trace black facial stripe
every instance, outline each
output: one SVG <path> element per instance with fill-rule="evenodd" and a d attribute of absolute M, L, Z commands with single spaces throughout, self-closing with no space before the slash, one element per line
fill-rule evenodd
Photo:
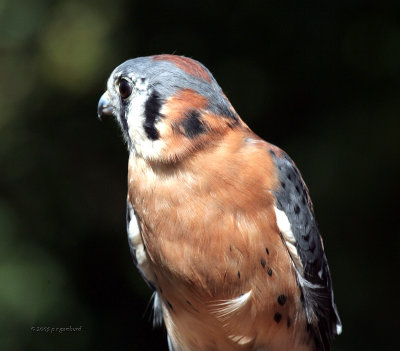
<path fill-rule="evenodd" d="M 145 120 L 143 126 L 146 133 L 149 139 L 154 140 L 159 139 L 159 131 L 155 128 L 155 124 L 161 116 L 160 111 L 162 105 L 162 101 L 157 91 L 153 91 L 149 97 L 145 104 L 145 112 L 144 110 Z"/>
<path fill-rule="evenodd" d="M 123 133 L 128 144 L 129 147 L 131 143 L 129 136 L 129 129 L 127 121 L 127 116 L 126 118 L 127 112 L 127 108 L 128 104 L 127 101 L 121 98 L 120 99 L 120 104 L 121 108 L 120 113 L 118 119 L 121 125 Z"/>
<path fill-rule="evenodd" d="M 206 132 L 206 129 L 200 119 L 201 115 L 199 111 L 193 109 L 188 112 L 185 113 L 185 118 L 181 123 L 184 129 L 185 135 L 191 139 L 197 136 Z"/>
<path fill-rule="evenodd" d="M 128 129 L 129 131 L 126 115 L 126 110 L 124 107 L 123 112 L 121 118 L 121 122 L 124 130 L 127 134 L 128 133 Z"/>

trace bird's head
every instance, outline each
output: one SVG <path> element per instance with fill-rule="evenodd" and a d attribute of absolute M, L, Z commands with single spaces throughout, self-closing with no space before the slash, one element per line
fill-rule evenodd
<path fill-rule="evenodd" d="M 208 146 L 217 140 L 228 131 L 239 126 L 242 122 L 208 69 L 198 62 L 186 57 L 171 55 L 159 55 L 132 59 L 116 67 L 108 79 L 107 90 L 100 99 L 98 106 L 98 116 L 109 115 L 114 115 L 119 123 L 128 146 L 129 151 L 145 159 L 164 162 L 172 162 L 183 159 L 197 150 Z"/>

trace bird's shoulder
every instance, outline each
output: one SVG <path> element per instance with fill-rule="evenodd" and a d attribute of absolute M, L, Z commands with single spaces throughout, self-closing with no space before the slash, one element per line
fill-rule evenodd
<path fill-rule="evenodd" d="M 334 300 L 330 271 L 324 250 L 323 242 L 318 227 L 309 191 L 297 167 L 288 154 L 273 145 L 269 150 L 275 165 L 278 183 L 273 192 L 276 200 L 275 205 L 276 220 L 282 240 L 286 245 L 296 271 L 296 277 L 302 293 L 302 297 L 310 331 L 313 335 L 319 350 L 329 350 L 329 346 L 333 336 L 341 333 L 341 324 Z"/>
<path fill-rule="evenodd" d="M 250 163 L 254 163 L 261 154 L 266 160 L 262 163 L 268 170 L 263 177 L 268 179 L 269 189 L 273 196 L 273 206 L 277 225 L 282 241 L 286 247 L 295 269 L 297 282 L 301 290 L 303 303 L 306 314 L 310 332 L 314 337 L 319 350 L 328 350 L 332 337 L 341 332 L 341 323 L 334 300 L 330 271 L 324 250 L 322 238 L 319 231 L 309 191 L 298 168 L 286 152 L 274 145 L 269 143 L 254 135 L 246 137 L 245 142 L 253 150 L 248 152 Z M 265 181 L 260 183 L 266 185 Z M 253 154 L 258 157 L 251 156 Z"/>

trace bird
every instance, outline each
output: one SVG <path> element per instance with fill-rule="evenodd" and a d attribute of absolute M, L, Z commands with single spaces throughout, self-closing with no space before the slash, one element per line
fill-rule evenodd
<path fill-rule="evenodd" d="M 335 303 L 330 272 L 308 189 L 295 163 L 282 149 L 264 140 L 251 130 L 240 117 L 209 70 L 198 61 L 184 56 L 162 54 L 130 59 L 116 67 L 108 78 L 106 91 L 98 102 L 98 116 L 113 115 L 120 126 L 129 154 L 128 164 L 127 225 L 128 241 L 133 260 L 143 278 L 153 290 L 154 324 L 165 324 L 167 332 L 166 343 L 170 351 L 216 351 L 224 350 L 268 351 L 303 350 L 328 351 L 335 336 L 341 333 L 342 326 Z"/>

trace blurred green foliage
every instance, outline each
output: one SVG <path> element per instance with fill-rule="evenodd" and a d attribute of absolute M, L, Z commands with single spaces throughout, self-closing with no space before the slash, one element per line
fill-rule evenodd
<path fill-rule="evenodd" d="M 399 162 L 400 44 L 399 4 L 395 1 L 253 1 L 187 2 L 178 0 L 151 2 L 121 0 L 109 1 L 0 0 L 0 349 L 5 350 L 101 350 L 105 349 L 166 350 L 165 333 L 152 330 L 145 312 L 150 293 L 132 264 L 125 235 L 125 205 L 127 157 L 117 126 L 112 120 L 96 121 L 96 106 L 109 74 L 116 65 L 129 58 L 160 53 L 177 53 L 198 59 L 211 70 L 243 119 L 261 136 L 285 149 L 298 164 L 311 191 L 333 276 L 337 303 L 344 325 L 344 333 L 335 342 L 333 350 L 388 350 L 396 347 L 395 331 L 400 310 L 397 298 L 400 244 L 397 221 L 398 169 Z M 31 331 L 31 327 L 83 327 L 80 332 L 49 333 Z"/>

